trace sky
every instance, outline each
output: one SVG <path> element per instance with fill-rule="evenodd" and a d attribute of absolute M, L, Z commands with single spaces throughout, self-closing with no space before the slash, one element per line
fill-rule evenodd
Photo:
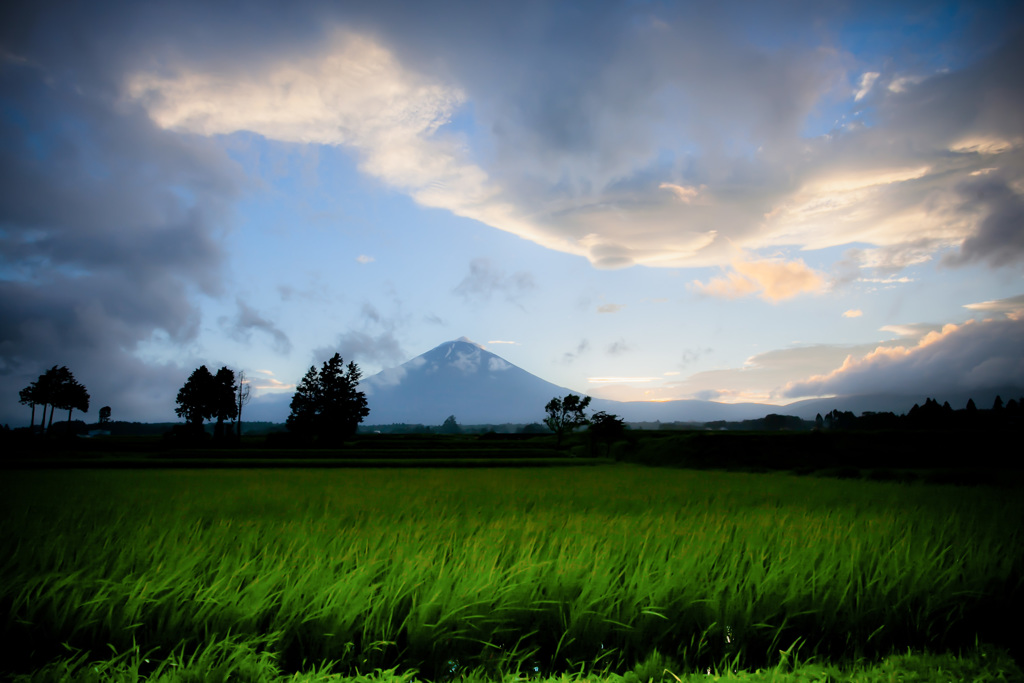
<path fill-rule="evenodd" d="M 111 405 L 113 420 L 173 421 L 175 393 L 199 364 L 245 371 L 257 397 L 291 392 L 306 370 L 337 352 L 370 375 L 408 360 L 448 340 L 466 337 L 539 377 L 581 393 L 619 400 L 699 399 L 784 404 L 805 398 L 890 391 L 936 397 L 996 385 L 1024 386 L 1024 18 L 1014 2 L 388 2 L 9 2 L 0 12 L 0 423 L 29 423 L 17 392 L 49 367 L 65 364 L 90 391 L 93 408 Z"/>

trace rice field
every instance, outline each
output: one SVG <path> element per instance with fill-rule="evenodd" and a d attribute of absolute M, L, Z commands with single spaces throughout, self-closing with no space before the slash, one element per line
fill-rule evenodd
<path fill-rule="evenodd" d="M 0 473 L 0 603 L 3 607 L 0 673 L 63 681 L 68 671 L 129 672 L 117 680 L 152 680 L 202 665 L 204 674 L 192 680 L 264 680 L 270 674 L 323 677 L 387 672 L 394 677 L 444 681 L 470 674 L 485 678 L 626 674 L 642 682 L 701 674 L 791 666 L 795 660 L 828 666 L 878 665 L 887 656 L 914 650 L 977 657 L 986 648 L 1009 649 L 1019 658 L 1024 631 L 1018 621 L 1024 601 L 1024 499 L 1014 490 L 802 478 L 785 475 L 673 470 L 618 466 L 543 469 L 145 470 L 8 471 Z"/>

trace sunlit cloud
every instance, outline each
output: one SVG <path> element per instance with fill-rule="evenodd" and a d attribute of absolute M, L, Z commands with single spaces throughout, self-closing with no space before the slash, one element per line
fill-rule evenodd
<path fill-rule="evenodd" d="M 588 377 L 587 380 L 590 383 L 600 384 L 605 383 L 645 383 L 660 380 L 660 377 Z"/>
<path fill-rule="evenodd" d="M 1024 293 L 1010 298 L 980 302 L 965 305 L 964 308 L 992 313 L 1002 313 L 1008 318 L 1016 320 L 1024 318 Z"/>
<path fill-rule="evenodd" d="M 518 345 L 521 343 L 517 341 L 499 340 L 492 340 L 485 342 L 488 344 L 495 344 L 502 345 L 500 344 L 509 345 Z"/>
<path fill-rule="evenodd" d="M 972 136 L 958 141 L 950 146 L 950 151 L 962 153 L 974 153 L 986 155 L 1002 154 L 1022 145 L 1024 139 L 1020 138 L 1006 139 L 993 136 Z"/>
<path fill-rule="evenodd" d="M 372 257 L 367 255 L 359 255 L 356 259 L 356 261 L 362 264 L 368 264 L 373 262 L 376 260 Z"/>
<path fill-rule="evenodd" d="M 863 311 L 856 309 L 851 309 L 844 312 L 842 316 L 846 318 L 855 318 L 863 316 Z"/>
<path fill-rule="evenodd" d="M 905 393 L 909 388 L 924 395 L 939 396 L 982 388 L 1002 386 L 1024 386 L 1024 320 L 1003 319 L 998 321 L 968 322 L 960 325 L 949 324 L 925 334 L 912 346 L 881 346 L 862 356 L 849 355 L 838 367 L 827 373 L 812 376 L 805 380 L 788 383 L 782 392 L 784 396 L 796 397 L 820 395 L 853 395 L 877 393 Z"/>
<path fill-rule="evenodd" d="M 692 282 L 693 289 L 703 294 L 720 298 L 733 299 L 759 292 L 762 298 L 773 303 L 807 293 L 819 293 L 827 287 L 825 277 L 807 266 L 802 260 L 788 261 L 767 259 L 755 261 L 737 261 L 732 264 L 733 271 L 704 283 L 697 281 Z"/>
<path fill-rule="evenodd" d="M 248 377 L 246 381 L 253 389 L 258 391 L 283 392 L 295 389 L 295 384 L 283 382 L 272 377 Z"/>
<path fill-rule="evenodd" d="M 674 194 L 677 199 L 687 204 L 691 203 L 699 194 L 702 188 L 687 186 L 683 186 L 667 182 L 659 184 L 659 189 L 668 190 Z"/>

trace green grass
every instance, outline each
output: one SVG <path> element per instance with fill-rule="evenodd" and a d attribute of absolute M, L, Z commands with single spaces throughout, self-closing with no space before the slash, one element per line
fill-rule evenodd
<path fill-rule="evenodd" d="M 618 467 L 489 470 L 217 470 L 4 472 L 0 495 L 0 584 L 2 667 L 11 673 L 50 675 L 46 671 L 125 667 L 153 680 L 206 663 L 243 680 L 272 680 L 279 675 L 321 675 L 393 670 L 438 681 L 470 671 L 496 679 L 517 673 L 550 676 L 572 671 L 599 676 L 633 673 L 641 683 L 666 667 L 676 676 L 735 669 L 786 672 L 785 657 L 856 671 L 862 662 L 877 667 L 883 656 L 913 649 L 970 654 L 977 640 L 1011 648 L 1024 639 L 1017 621 L 1024 595 L 1023 500 L 1013 491 L 732 473 Z"/>

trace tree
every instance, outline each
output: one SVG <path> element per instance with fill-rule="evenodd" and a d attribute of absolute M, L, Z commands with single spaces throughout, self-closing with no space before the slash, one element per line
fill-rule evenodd
<path fill-rule="evenodd" d="M 190 376 L 178 393 L 176 399 L 177 406 L 175 412 L 178 417 L 184 419 L 190 426 L 193 433 L 198 434 L 202 432 L 202 423 L 211 416 L 209 394 L 214 381 L 213 377 L 205 365 L 201 365 Z"/>
<path fill-rule="evenodd" d="M 69 371 L 67 381 L 63 382 L 58 388 L 57 395 L 53 402 L 55 407 L 68 410 L 68 423 L 70 423 L 73 409 L 77 409 L 84 413 L 88 413 L 89 407 L 90 397 L 85 387 L 74 379 Z"/>
<path fill-rule="evenodd" d="M 604 442 L 606 445 L 606 454 L 610 457 L 612 444 L 624 435 L 626 429 L 624 420 L 615 415 L 606 413 L 602 410 L 593 414 L 590 419 L 590 424 L 589 431 L 593 440 Z"/>
<path fill-rule="evenodd" d="M 444 422 L 438 431 L 442 434 L 461 434 L 461 429 L 458 424 L 454 415 L 450 415 Z"/>
<path fill-rule="evenodd" d="M 235 399 L 236 388 L 234 372 L 225 366 L 218 371 L 215 377 L 210 396 L 212 417 L 217 419 L 214 435 L 216 439 L 224 438 L 224 420 L 233 420 L 239 415 Z"/>
<path fill-rule="evenodd" d="M 19 393 L 19 403 L 32 406 L 32 415 L 31 430 L 34 430 L 35 405 L 42 405 L 41 430 L 45 433 L 52 423 L 54 411 L 58 408 L 70 410 L 68 419 L 70 423 L 72 409 L 77 409 L 87 413 L 89 404 L 89 396 L 84 386 L 77 382 L 67 367 L 55 365 Z M 50 418 L 47 424 L 46 407 L 50 407 Z"/>
<path fill-rule="evenodd" d="M 237 395 L 237 431 L 236 436 L 240 442 L 241 436 L 242 423 L 241 419 L 243 407 L 250 401 L 251 388 L 249 383 L 245 377 L 244 371 L 240 371 L 239 375 Z"/>
<path fill-rule="evenodd" d="M 19 392 L 19 403 L 23 405 L 31 405 L 31 411 L 30 434 L 34 432 L 35 408 L 40 399 L 37 382 L 33 382 Z"/>
<path fill-rule="evenodd" d="M 203 433 L 203 424 L 206 420 L 216 418 L 215 436 L 223 437 L 223 424 L 225 420 L 234 419 L 237 414 L 235 402 L 235 381 L 233 371 L 223 366 L 214 377 L 206 366 L 202 365 L 193 372 L 178 393 L 176 400 L 177 406 L 175 412 L 177 416 L 186 420 L 194 436 Z"/>
<path fill-rule="evenodd" d="M 290 406 L 291 412 L 286 422 L 289 430 L 310 439 L 315 438 L 323 444 L 338 444 L 355 433 L 359 423 L 369 414 L 365 394 L 356 389 L 362 373 L 353 361 L 346 366 L 339 353 L 335 353 L 333 357 L 324 363 L 319 373 L 313 365 L 298 385 Z"/>
<path fill-rule="evenodd" d="M 99 424 L 101 425 L 106 423 L 110 421 L 111 413 L 111 406 L 105 406 L 99 409 Z"/>
<path fill-rule="evenodd" d="M 548 415 L 544 421 L 551 431 L 556 433 L 556 447 L 560 447 L 563 434 L 570 432 L 576 428 L 585 425 L 589 422 L 583 413 L 591 401 L 591 397 L 587 396 L 582 398 L 577 395 L 571 394 L 562 399 L 554 398 L 544 407 Z"/>

